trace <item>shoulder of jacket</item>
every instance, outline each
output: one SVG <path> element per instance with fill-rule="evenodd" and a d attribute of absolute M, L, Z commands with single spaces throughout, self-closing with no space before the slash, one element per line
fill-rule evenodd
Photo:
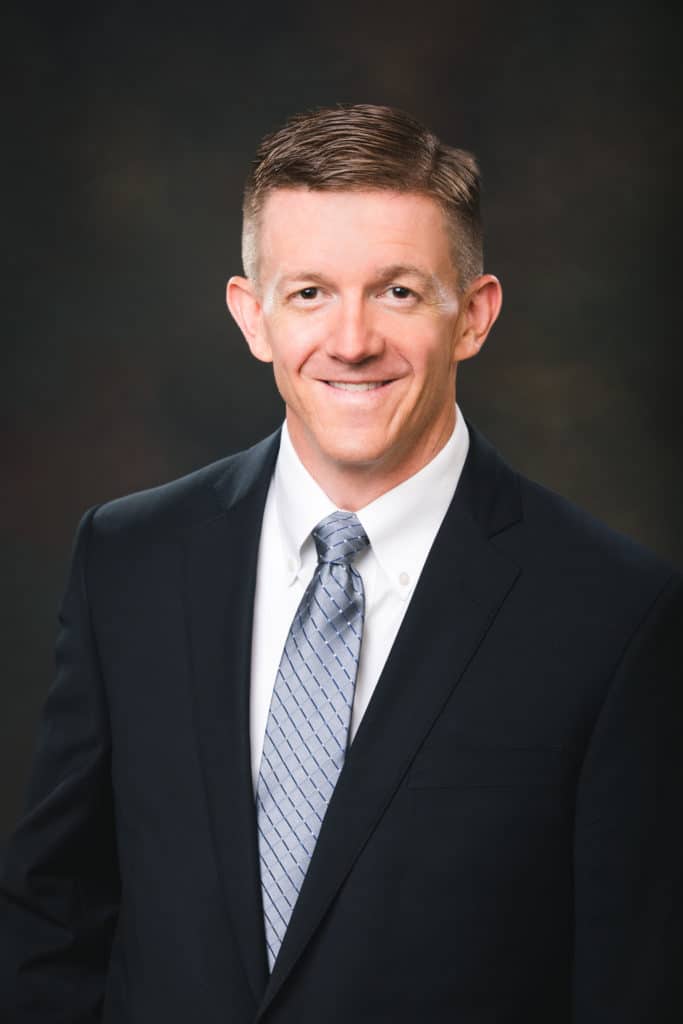
<path fill-rule="evenodd" d="M 612 527 L 572 501 L 536 482 L 518 474 L 520 500 L 523 512 L 522 522 L 528 537 L 533 539 L 543 557 L 549 557 L 551 552 L 558 561 L 579 570 L 598 572 L 644 582 L 649 579 L 654 587 L 670 578 L 683 578 L 675 567 L 646 546 Z"/>
<path fill-rule="evenodd" d="M 98 537 L 113 537 L 117 535 L 150 534 L 163 535 L 185 530 L 220 515 L 229 499 L 231 491 L 238 493 L 242 481 L 251 481 L 265 465 L 276 441 L 276 435 L 271 435 L 250 448 L 232 454 L 171 481 L 117 498 L 97 507 L 92 516 L 92 531 Z"/>

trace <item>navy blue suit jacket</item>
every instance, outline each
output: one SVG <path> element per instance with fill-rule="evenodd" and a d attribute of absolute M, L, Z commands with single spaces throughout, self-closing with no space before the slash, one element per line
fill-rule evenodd
<path fill-rule="evenodd" d="M 679 714 L 682 579 L 651 554 L 593 520 L 559 497 L 516 474 L 471 425 L 471 447 L 461 479 L 381 678 L 351 746 L 273 974 L 267 976 L 248 731 L 250 640 L 257 551 L 263 505 L 277 450 L 277 436 L 179 481 L 90 510 L 81 522 L 60 619 L 57 677 L 47 701 L 25 815 L 10 842 L 2 877 L 3 904 L 0 931 L 0 1007 L 15 1024 L 123 1024 L 359 1024 L 365 1022 L 440 1024 L 629 1024 L 683 1019 L 679 963 L 681 911 L 681 723 Z"/>

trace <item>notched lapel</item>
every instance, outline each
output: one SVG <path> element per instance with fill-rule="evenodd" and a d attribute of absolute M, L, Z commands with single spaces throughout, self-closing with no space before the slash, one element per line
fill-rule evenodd
<path fill-rule="evenodd" d="M 267 974 L 256 835 L 256 819 L 251 777 L 249 726 L 249 677 L 253 606 L 258 548 L 263 508 L 277 445 L 273 442 L 231 470 L 216 488 L 223 511 L 215 518 L 194 528 L 186 539 L 186 589 L 188 632 L 197 737 L 218 868 L 226 895 L 229 915 L 256 1002 L 260 999 L 266 984 Z"/>
<path fill-rule="evenodd" d="M 289 975 L 386 809 L 429 730 L 452 693 L 519 575 L 519 568 L 497 549 L 490 538 L 520 518 L 516 476 L 472 427 L 470 454 L 455 496 L 428 559 L 397 638 L 349 752 L 326 815 L 313 856 L 256 1019 L 264 1013 Z"/>

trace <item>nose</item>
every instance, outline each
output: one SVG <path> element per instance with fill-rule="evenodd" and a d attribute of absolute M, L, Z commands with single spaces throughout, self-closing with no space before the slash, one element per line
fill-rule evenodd
<path fill-rule="evenodd" d="M 384 341 L 373 316 L 362 297 L 351 297 L 341 300 L 336 320 L 327 336 L 326 351 L 328 356 L 350 364 L 361 363 L 380 354 L 384 347 Z"/>

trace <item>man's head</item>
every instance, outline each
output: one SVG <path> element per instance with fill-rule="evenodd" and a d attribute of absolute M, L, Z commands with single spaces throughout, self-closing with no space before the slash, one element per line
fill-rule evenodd
<path fill-rule="evenodd" d="M 259 277 L 259 231 L 263 207 L 269 194 L 278 189 L 297 188 L 328 192 L 380 190 L 423 195 L 434 200 L 442 209 L 452 245 L 452 255 L 461 291 L 482 271 L 482 233 L 480 211 L 480 185 L 477 164 L 471 153 L 442 144 L 434 134 L 405 112 L 390 107 L 359 104 L 322 109 L 294 116 L 279 130 L 266 136 L 259 146 L 244 190 L 242 256 L 245 275 L 256 282 Z"/>
<path fill-rule="evenodd" d="M 229 280 L 226 300 L 256 359 L 273 363 L 276 383 L 286 405 L 289 434 L 304 465 L 339 507 L 356 510 L 421 469 L 445 445 L 455 422 L 454 392 L 457 363 L 477 353 L 500 309 L 501 291 L 497 278 L 482 274 L 476 167 L 473 158 L 442 146 L 427 131 L 399 111 L 363 106 L 304 114 L 262 143 L 258 160 L 247 184 L 245 203 L 245 276 Z M 328 144 L 336 153 L 335 160 L 317 157 L 317 176 L 312 177 L 314 124 L 327 119 Z M 459 181 L 460 194 L 447 200 L 426 188 L 430 167 L 433 182 Z M 308 161 L 295 162 L 298 144 L 307 135 Z M 384 122 L 384 143 L 369 128 L 379 120 Z M 346 144 L 349 167 L 343 167 Z M 427 161 L 427 139 L 433 156 Z"/>

